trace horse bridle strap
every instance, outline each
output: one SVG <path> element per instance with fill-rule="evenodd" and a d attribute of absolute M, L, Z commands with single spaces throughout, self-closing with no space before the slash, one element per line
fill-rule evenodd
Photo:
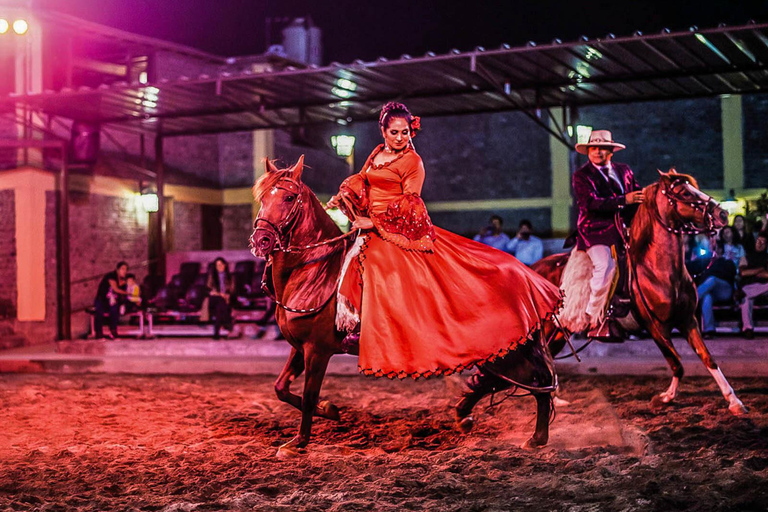
<path fill-rule="evenodd" d="M 269 282 L 274 283 L 271 274 L 271 269 L 272 263 L 271 258 L 267 261 L 262 278 L 261 288 L 268 297 L 275 301 L 276 304 L 285 310 L 289 312 L 301 314 L 312 314 L 321 310 L 329 303 L 336 293 L 336 288 L 334 288 L 328 298 L 324 300 L 317 306 L 305 309 L 299 308 L 295 308 L 288 306 L 278 299 L 273 285 L 270 289 Z"/>
<path fill-rule="evenodd" d="M 288 177 L 283 177 L 275 183 L 275 188 L 285 190 L 296 195 L 296 199 L 288 214 L 282 222 L 277 225 L 267 219 L 260 217 L 256 218 L 256 230 L 260 222 L 268 225 L 275 234 L 277 242 L 275 249 L 285 250 L 288 248 L 291 229 L 298 219 L 303 203 L 302 193 L 304 185 Z"/>
<path fill-rule="evenodd" d="M 716 204 L 714 200 L 710 197 L 706 200 L 701 199 L 689 200 L 683 198 L 675 192 L 675 187 L 691 184 L 683 178 L 679 178 L 671 182 L 670 185 L 661 189 L 661 193 L 665 196 L 675 212 L 679 220 L 680 215 L 678 207 L 680 203 L 687 203 L 695 210 L 701 211 L 707 224 L 707 228 L 698 228 L 689 221 L 681 221 L 681 226 L 677 228 L 671 227 L 664 222 L 658 210 L 653 210 L 657 220 L 668 232 L 679 235 L 682 234 L 695 234 L 708 233 L 710 234 L 714 232 L 714 225 L 713 212 Z"/>

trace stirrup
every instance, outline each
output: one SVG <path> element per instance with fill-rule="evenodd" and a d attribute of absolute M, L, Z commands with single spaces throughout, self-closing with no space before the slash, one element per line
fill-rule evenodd
<path fill-rule="evenodd" d="M 359 329 L 356 329 L 351 332 L 347 333 L 343 340 L 341 342 L 341 348 L 343 352 L 348 354 L 352 352 L 355 348 L 359 346 L 360 334 Z"/>

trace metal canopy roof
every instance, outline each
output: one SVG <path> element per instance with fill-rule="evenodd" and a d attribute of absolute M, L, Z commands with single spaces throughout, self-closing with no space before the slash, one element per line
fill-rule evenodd
<path fill-rule="evenodd" d="M 555 39 L 551 44 L 485 49 L 436 55 L 432 53 L 416 58 L 405 55 L 397 60 L 357 61 L 346 66 L 336 63 L 326 66 L 268 72 L 186 77 L 146 85 L 122 83 L 98 87 L 10 97 L 0 100 L 0 109 L 25 105 L 44 114 L 104 124 L 116 124 L 169 136 L 285 127 L 326 122 L 346 123 L 374 118 L 382 102 L 395 99 L 406 101 L 413 112 L 425 116 L 520 110 L 528 113 L 537 108 L 698 97 L 761 92 L 768 89 L 768 23 L 748 25 L 656 34 L 581 40 L 567 44 Z"/>

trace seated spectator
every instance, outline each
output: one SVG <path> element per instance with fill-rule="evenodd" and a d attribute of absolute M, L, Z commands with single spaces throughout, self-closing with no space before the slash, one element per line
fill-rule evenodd
<path fill-rule="evenodd" d="M 734 242 L 741 245 L 746 253 L 754 251 L 755 239 L 750 226 L 747 225 L 744 215 L 735 215 L 732 226 L 734 231 Z"/>
<path fill-rule="evenodd" d="M 532 223 L 526 219 L 522 219 L 519 224 L 519 228 L 516 237 L 507 244 L 506 250 L 512 254 L 520 261 L 526 265 L 531 266 L 543 257 L 543 245 L 541 239 L 533 235 Z"/>
<path fill-rule="evenodd" d="M 128 273 L 126 276 L 126 302 L 121 307 L 120 314 L 126 314 L 126 312 L 133 312 L 139 310 L 142 303 L 141 288 L 137 282 L 134 274 Z"/>
<path fill-rule="evenodd" d="M 502 230 L 503 220 L 499 215 L 492 215 L 489 220 L 490 224 L 481 230 L 479 234 L 474 237 L 474 240 L 485 244 L 500 250 L 505 251 L 510 239 Z"/>
<path fill-rule="evenodd" d="M 229 337 L 236 337 L 233 327 L 232 306 L 232 302 L 235 300 L 234 293 L 235 282 L 229 270 L 228 264 L 224 258 L 219 257 L 215 260 L 214 264 L 209 273 L 207 284 L 209 291 L 209 316 L 214 319 L 214 334 L 213 339 L 217 341 L 220 337 L 220 331 L 222 326 L 229 331 Z"/>
<path fill-rule="evenodd" d="M 715 302 L 724 302 L 732 299 L 734 290 L 737 268 L 733 261 L 719 254 L 712 254 L 712 259 L 697 280 L 697 290 L 701 309 L 703 329 L 703 338 L 712 339 L 716 333 L 713 307 Z"/>
<path fill-rule="evenodd" d="M 744 264 L 745 251 L 741 244 L 737 243 L 735 240 L 735 231 L 733 227 L 729 226 L 726 226 L 721 229 L 717 244 L 718 246 L 718 251 L 721 256 L 730 261 L 738 268 L 743 262 Z"/>
<path fill-rule="evenodd" d="M 762 231 L 756 238 L 754 251 L 747 254 L 744 265 L 740 268 L 744 297 L 741 307 L 743 334 L 745 338 L 750 339 L 754 338 L 754 329 L 752 315 L 755 298 L 768 294 L 768 232 Z"/>
<path fill-rule="evenodd" d="M 128 265 L 125 261 L 119 261 L 116 266 L 116 270 L 106 274 L 102 279 L 99 284 L 94 302 L 94 335 L 96 339 L 102 339 L 105 337 L 103 332 L 104 318 L 105 313 L 109 315 L 109 328 L 110 332 L 105 338 L 113 340 L 117 337 L 117 328 L 119 320 L 120 311 L 120 307 L 128 293 L 126 290 L 127 284 L 126 280 Z"/>

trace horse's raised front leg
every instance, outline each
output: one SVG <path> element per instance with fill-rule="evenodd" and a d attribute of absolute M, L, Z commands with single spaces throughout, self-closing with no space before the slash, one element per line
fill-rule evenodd
<path fill-rule="evenodd" d="M 302 410 L 302 398 L 289 390 L 292 383 L 304 370 L 305 364 L 303 354 L 292 348 L 290 356 L 284 368 L 280 374 L 275 384 L 275 390 L 278 398 L 282 401 L 291 405 L 297 409 Z M 340 421 L 339 409 L 329 401 L 324 401 L 319 403 L 315 409 L 314 415 L 335 421 Z"/>
<path fill-rule="evenodd" d="M 681 358 L 674 346 L 671 339 L 671 333 L 657 325 L 654 321 L 648 324 L 649 331 L 654 341 L 664 356 L 673 374 L 672 381 L 666 391 L 658 395 L 658 399 L 665 404 L 671 403 L 676 398 L 680 380 L 684 374 L 684 370 L 681 362 Z"/>
<path fill-rule="evenodd" d="M 298 450 L 308 445 L 310 439 L 313 417 L 318 405 L 320 391 L 331 354 L 320 354 L 305 350 L 305 360 L 306 374 L 301 407 L 302 417 L 298 435 L 280 447 L 277 453 L 278 457 L 288 457 L 298 455 Z"/>
<path fill-rule="evenodd" d="M 710 373 L 714 378 L 724 397 L 729 403 L 729 411 L 734 415 L 738 416 L 746 414 L 748 410 L 736 395 L 733 389 L 711 355 L 702 338 L 699 328 L 698 323 L 694 320 L 687 326 L 685 335 L 689 344 L 707 368 Z"/>

